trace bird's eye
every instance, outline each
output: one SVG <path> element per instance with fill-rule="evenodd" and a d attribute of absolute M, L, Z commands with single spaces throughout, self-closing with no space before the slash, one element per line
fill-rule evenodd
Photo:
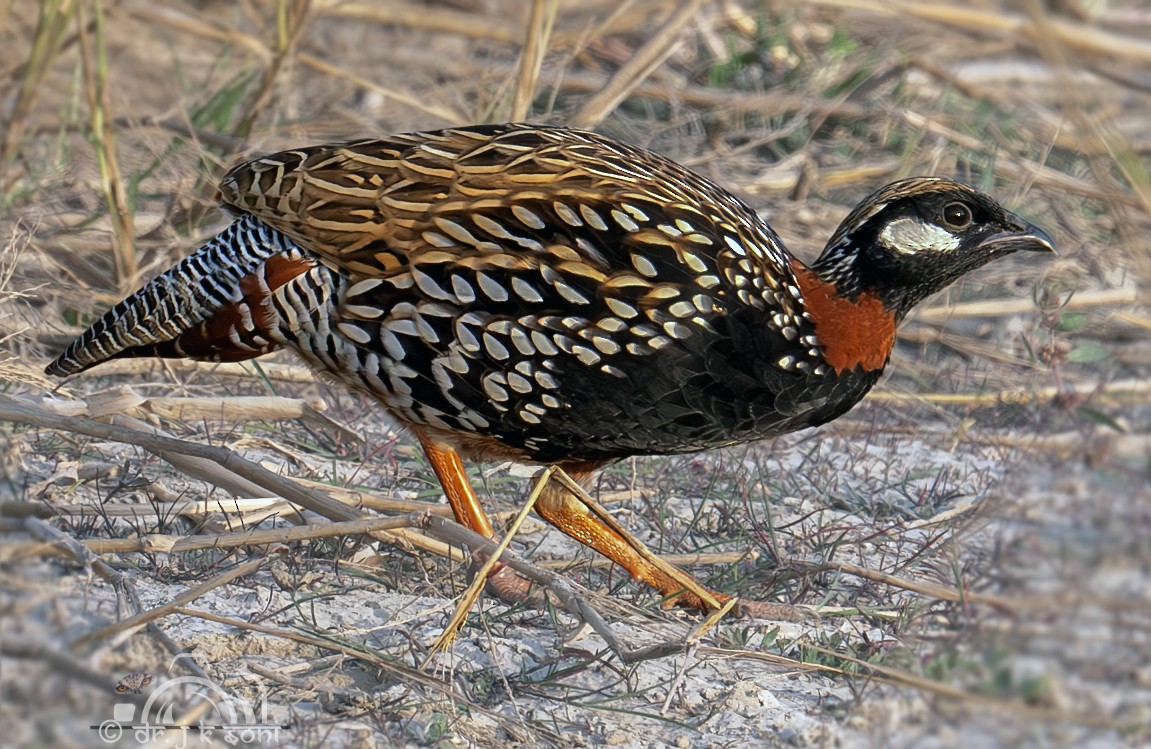
<path fill-rule="evenodd" d="M 944 207 L 942 213 L 942 219 L 947 228 L 956 231 L 960 231 L 969 227 L 973 221 L 973 215 L 969 206 L 962 202 L 951 202 Z"/>

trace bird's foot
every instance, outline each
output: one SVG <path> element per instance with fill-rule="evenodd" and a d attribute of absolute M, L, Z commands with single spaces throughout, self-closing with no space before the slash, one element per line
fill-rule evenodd
<path fill-rule="evenodd" d="M 800 605 L 779 603 L 770 603 L 750 600 L 740 599 L 736 608 L 740 615 L 747 618 L 762 619 L 781 621 L 805 621 L 819 618 L 819 614 L 812 607 Z"/>
<path fill-rule="evenodd" d="M 530 581 L 520 576 L 510 567 L 499 563 L 488 577 L 486 584 L 487 590 L 494 595 L 502 602 L 511 605 L 521 604 L 542 605 L 546 599 L 538 586 L 533 586 Z"/>
<path fill-rule="evenodd" d="M 820 616 L 811 607 L 799 605 L 754 601 L 740 598 L 737 602 L 732 613 L 747 618 L 786 621 L 805 621 Z M 717 611 L 717 607 L 710 601 L 691 591 L 685 591 L 663 602 L 663 608 L 681 607 L 698 610 L 710 614 Z M 699 588 L 718 603 L 721 609 L 731 600 L 731 596 L 701 588 Z"/>

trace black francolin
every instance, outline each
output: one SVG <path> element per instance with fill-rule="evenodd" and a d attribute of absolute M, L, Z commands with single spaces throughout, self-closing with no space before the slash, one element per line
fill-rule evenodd
<path fill-rule="evenodd" d="M 658 155 L 587 132 L 549 126 L 507 124 L 450 129 L 289 150 L 232 168 L 221 183 L 222 203 L 239 217 L 218 236 L 104 315 L 45 370 L 51 375 L 70 376 L 108 359 L 133 356 L 187 357 L 213 361 L 241 361 L 287 346 L 312 366 L 375 398 L 421 442 L 459 522 L 490 538 L 495 534 L 464 472 L 460 457 L 557 464 L 579 481 L 606 465 L 634 455 L 684 453 L 752 441 L 828 422 L 848 411 L 875 384 L 890 357 L 897 325 L 914 305 L 967 272 L 1017 250 L 1053 251 L 1049 236 L 968 186 L 943 178 L 907 178 L 877 190 L 846 217 L 812 266 L 798 261 L 757 213 L 718 185 Z M 555 481 L 538 498 L 542 517 L 682 604 L 705 607 L 727 597 L 694 594 L 638 552 L 629 536 L 594 516 Z"/>

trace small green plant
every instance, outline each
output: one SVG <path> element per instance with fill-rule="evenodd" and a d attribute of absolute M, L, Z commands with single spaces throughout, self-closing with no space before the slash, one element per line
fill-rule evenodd
<path fill-rule="evenodd" d="M 1084 337 L 1092 321 L 1085 313 L 1066 309 L 1075 294 L 1069 293 L 1064 296 L 1056 287 L 1036 294 L 1036 303 L 1043 311 L 1043 338 L 1036 342 L 1022 338 L 1031 360 L 1048 365 L 1057 391 L 1053 403 L 1063 410 L 1072 411 L 1088 421 L 1121 432 L 1125 431 L 1124 427 L 1109 414 L 1089 404 L 1088 397 L 1068 385 L 1063 372 L 1067 365 L 1099 365 L 1109 361 L 1112 356 L 1111 350 L 1100 342 Z"/>

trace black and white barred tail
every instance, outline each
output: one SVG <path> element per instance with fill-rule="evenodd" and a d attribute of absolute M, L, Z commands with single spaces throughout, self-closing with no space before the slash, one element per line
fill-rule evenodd
<path fill-rule="evenodd" d="M 239 361 L 264 354 L 280 346 L 270 307 L 270 292 L 317 265 L 312 257 L 303 253 L 290 239 L 250 216 L 242 217 L 188 257 L 109 310 L 44 370 L 51 376 L 70 376 L 110 359 L 124 357 L 182 357 L 220 361 Z"/>

